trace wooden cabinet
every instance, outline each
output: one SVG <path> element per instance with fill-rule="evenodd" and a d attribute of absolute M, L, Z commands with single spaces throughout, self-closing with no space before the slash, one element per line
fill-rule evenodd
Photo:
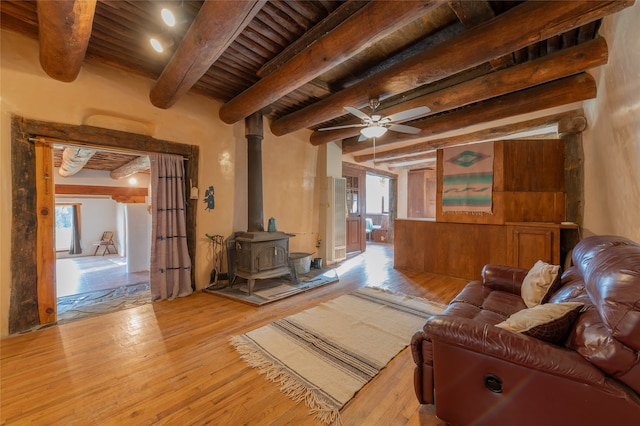
<path fill-rule="evenodd" d="M 529 224 L 507 224 L 507 249 L 510 259 L 510 265 L 529 269 L 539 260 L 556 265 L 560 264 L 560 231 L 558 226 L 549 225 L 541 226 Z"/>
<path fill-rule="evenodd" d="M 577 225 L 573 224 L 529 223 L 507 223 L 507 248 L 510 258 L 510 265 L 528 269 L 532 267 L 536 261 L 541 260 L 556 265 L 560 265 L 564 263 L 567 252 L 574 246 L 577 241 L 576 234 L 578 229 Z"/>
<path fill-rule="evenodd" d="M 492 263 L 529 268 L 539 260 L 554 264 L 562 264 L 568 251 L 575 245 L 578 237 L 566 238 L 566 231 L 573 231 L 577 236 L 577 226 L 560 224 L 565 220 L 564 165 L 564 146 L 562 140 L 511 140 L 494 142 L 493 184 L 492 189 L 492 214 L 464 213 L 442 213 L 443 167 L 443 150 L 438 150 L 436 221 L 408 219 L 395 221 L 394 238 L 395 246 L 394 267 L 470 279 L 479 279 L 483 265 Z M 417 196 L 423 207 L 425 201 Z"/>
<path fill-rule="evenodd" d="M 488 263 L 493 263 L 519 267 L 529 269 L 538 259 L 549 263 L 562 265 L 568 251 L 577 243 L 577 225 L 568 225 L 548 223 L 509 223 L 505 225 L 472 224 L 460 223 L 441 223 L 430 220 L 407 220 L 396 220 L 395 233 L 394 267 L 398 268 L 439 274 L 467 279 L 480 279 L 482 267 Z"/>
<path fill-rule="evenodd" d="M 386 229 L 374 229 L 372 232 L 372 237 L 373 241 L 385 243 L 388 242 L 388 230 Z"/>

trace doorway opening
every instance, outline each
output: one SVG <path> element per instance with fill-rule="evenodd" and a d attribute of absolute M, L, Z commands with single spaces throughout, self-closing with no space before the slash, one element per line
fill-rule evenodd
<path fill-rule="evenodd" d="M 391 180 L 389 177 L 366 173 L 366 204 L 365 225 L 367 241 L 368 244 L 373 242 L 389 244 L 390 207 L 391 191 Z"/>
<path fill-rule="evenodd" d="M 55 194 L 55 227 L 56 295 L 58 322 L 70 321 L 151 302 L 149 283 L 149 272 L 151 241 L 151 217 L 147 209 L 149 201 L 148 195 L 124 195 L 125 193 L 148 194 L 150 175 L 148 156 L 142 152 L 104 150 L 88 145 L 79 146 L 71 143 L 59 144 L 53 143 L 53 175 Z M 90 152 L 84 164 L 74 163 L 70 160 L 81 157 L 82 152 Z"/>
<path fill-rule="evenodd" d="M 90 145 L 103 149 L 165 153 L 182 156 L 185 161 L 185 192 L 190 182 L 198 183 L 199 146 L 167 141 L 144 135 L 84 125 L 74 125 L 33 120 L 12 115 L 11 126 L 11 141 L 12 163 L 11 176 L 12 194 L 11 273 L 12 280 L 9 307 L 9 335 L 29 331 L 57 322 L 57 306 L 55 294 L 55 273 L 56 259 L 54 247 L 54 194 L 52 176 L 52 155 L 36 155 L 41 151 L 51 150 L 51 146 L 43 148 L 33 140 L 41 137 L 53 140 L 74 142 L 83 145 Z M 186 212 L 187 245 L 191 263 L 192 282 L 195 282 L 194 272 L 197 268 L 195 255 L 196 205 L 197 200 L 187 200 Z M 48 158 L 49 164 L 43 164 L 42 158 Z"/>

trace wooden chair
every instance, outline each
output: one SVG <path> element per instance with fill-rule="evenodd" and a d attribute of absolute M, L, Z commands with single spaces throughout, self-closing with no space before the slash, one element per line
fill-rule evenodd
<path fill-rule="evenodd" d="M 108 251 L 111 255 L 110 248 L 112 246 L 116 255 L 117 253 L 117 249 L 113 241 L 113 231 L 104 231 L 100 240 L 92 243 L 95 246 L 94 255 L 95 256 L 100 248 L 100 247 L 104 246 L 104 250 L 102 254 L 104 256 Z"/>

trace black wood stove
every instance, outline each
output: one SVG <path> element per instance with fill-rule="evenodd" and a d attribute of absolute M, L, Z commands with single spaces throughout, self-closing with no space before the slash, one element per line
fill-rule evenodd
<path fill-rule="evenodd" d="M 239 235 L 235 236 L 235 250 L 236 268 L 235 275 L 247 279 L 249 294 L 252 294 L 257 279 L 265 279 L 290 274 L 293 280 L 297 281 L 295 269 L 289 259 L 289 238 L 293 235 L 282 232 L 264 232 L 262 181 L 262 156 L 261 152 L 262 130 L 262 113 L 256 113 L 245 120 L 245 131 L 248 143 L 248 231 Z"/>

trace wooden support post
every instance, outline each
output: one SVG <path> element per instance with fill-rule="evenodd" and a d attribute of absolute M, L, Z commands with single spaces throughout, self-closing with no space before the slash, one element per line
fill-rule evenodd
<path fill-rule="evenodd" d="M 36 157 L 36 192 L 37 200 L 36 204 L 37 216 L 37 251 L 36 255 L 37 263 L 37 300 L 40 324 L 48 324 L 56 322 L 57 318 L 56 275 L 56 261 L 54 232 L 55 228 L 55 206 L 54 197 L 52 147 L 48 144 L 36 143 L 35 149 Z"/>

